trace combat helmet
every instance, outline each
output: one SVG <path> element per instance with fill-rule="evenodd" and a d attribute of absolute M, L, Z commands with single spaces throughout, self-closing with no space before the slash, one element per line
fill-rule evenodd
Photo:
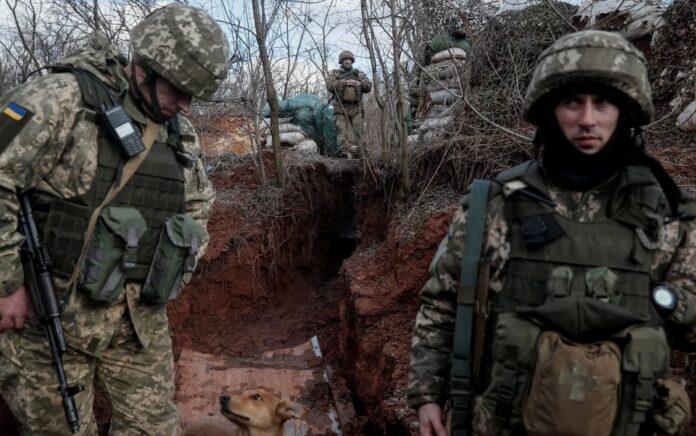
<path fill-rule="evenodd" d="M 229 52 L 227 39 L 219 25 L 206 13 L 199 9 L 178 3 L 170 3 L 147 16 L 131 30 L 131 43 L 136 61 L 146 69 L 150 69 L 170 82 L 180 90 L 191 96 L 203 99 L 209 99 L 227 75 Z"/>
<path fill-rule="evenodd" d="M 342 63 L 344 59 L 350 59 L 354 62 L 355 62 L 355 58 L 352 52 L 348 50 L 344 50 L 339 54 L 338 63 L 340 64 Z"/>
<path fill-rule="evenodd" d="M 635 121 L 640 125 L 647 124 L 652 118 L 654 109 L 651 98 L 651 89 L 647 73 L 646 60 L 643 54 L 621 35 L 613 32 L 588 30 L 565 35 L 541 53 L 525 98 L 523 109 L 523 115 L 526 120 L 534 124 L 538 123 L 540 101 L 550 93 L 569 84 L 581 82 L 598 83 L 612 87 L 626 96 L 635 108 Z"/>

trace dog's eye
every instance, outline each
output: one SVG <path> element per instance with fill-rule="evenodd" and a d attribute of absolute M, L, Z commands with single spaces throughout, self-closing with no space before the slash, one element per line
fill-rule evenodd
<path fill-rule="evenodd" d="M 261 401 L 262 399 L 261 395 L 257 394 L 253 394 L 251 398 L 255 401 Z"/>

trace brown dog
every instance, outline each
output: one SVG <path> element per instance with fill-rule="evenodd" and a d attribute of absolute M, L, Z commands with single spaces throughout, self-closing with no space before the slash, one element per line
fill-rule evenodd
<path fill-rule="evenodd" d="M 283 424 L 288 420 L 295 418 L 301 418 L 306 412 L 305 408 L 300 404 L 287 400 L 281 399 L 262 388 L 244 390 L 241 394 L 230 396 L 224 395 L 220 396 L 221 414 L 239 427 L 233 431 L 228 427 L 218 422 L 210 420 L 203 421 L 188 427 L 184 433 L 185 436 L 277 436 L 306 434 L 304 431 L 292 431 L 284 433 Z"/>
<path fill-rule="evenodd" d="M 305 408 L 300 404 L 287 400 L 281 399 L 262 388 L 244 390 L 241 394 L 230 396 L 222 395 L 220 399 L 222 415 L 234 423 L 239 427 L 235 436 L 283 436 L 283 425 L 288 419 L 301 418 L 306 412 Z"/>

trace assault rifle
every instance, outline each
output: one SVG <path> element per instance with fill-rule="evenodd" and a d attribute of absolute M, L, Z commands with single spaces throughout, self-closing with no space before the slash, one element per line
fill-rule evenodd
<path fill-rule="evenodd" d="M 353 68 L 353 69 L 350 70 L 343 73 L 339 76 L 339 80 L 343 80 L 350 79 L 358 81 L 362 80 L 360 78 L 359 70 Z"/>
<path fill-rule="evenodd" d="M 74 399 L 74 395 L 84 390 L 82 385 L 68 386 L 64 369 L 62 355 L 68 350 L 60 318 L 60 309 L 57 299 L 52 277 L 50 260 L 45 247 L 41 244 L 28 197 L 18 192 L 20 207 L 19 219 L 21 232 L 24 236 L 25 240 L 21 247 L 21 256 L 26 287 L 30 296 L 34 315 L 40 324 L 48 341 L 54 367 L 57 373 L 64 411 L 69 428 L 72 433 L 79 432 L 80 423 Z"/>

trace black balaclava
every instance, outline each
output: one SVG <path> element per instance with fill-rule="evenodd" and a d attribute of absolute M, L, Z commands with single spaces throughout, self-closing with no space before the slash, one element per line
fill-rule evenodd
<path fill-rule="evenodd" d="M 151 68 L 143 67 L 146 72 L 146 77 L 140 85 L 137 80 L 136 69 L 136 62 L 131 62 L 130 89 L 131 95 L 138 104 L 143 108 L 148 108 L 144 111 L 147 116 L 157 123 L 161 124 L 169 120 L 169 117 L 165 116 L 161 111 L 156 93 L 156 81 L 157 75 Z M 150 96 L 150 104 L 148 105 L 140 88 L 141 84 L 147 84 Z"/>
<path fill-rule="evenodd" d="M 636 129 L 632 109 L 632 103 L 624 95 L 613 88 L 603 84 L 593 83 L 580 83 L 566 86 L 553 92 L 539 104 L 539 110 L 545 110 L 540 115 L 534 143 L 542 147 L 542 168 L 553 182 L 566 189 L 585 192 L 607 180 L 622 170 L 631 161 L 636 150 L 634 136 Z M 618 107 L 620 115 L 615 130 L 603 148 L 597 153 L 590 155 L 581 152 L 566 138 L 557 121 L 554 110 L 557 104 L 565 98 L 578 94 L 594 94 L 599 95 Z"/>

